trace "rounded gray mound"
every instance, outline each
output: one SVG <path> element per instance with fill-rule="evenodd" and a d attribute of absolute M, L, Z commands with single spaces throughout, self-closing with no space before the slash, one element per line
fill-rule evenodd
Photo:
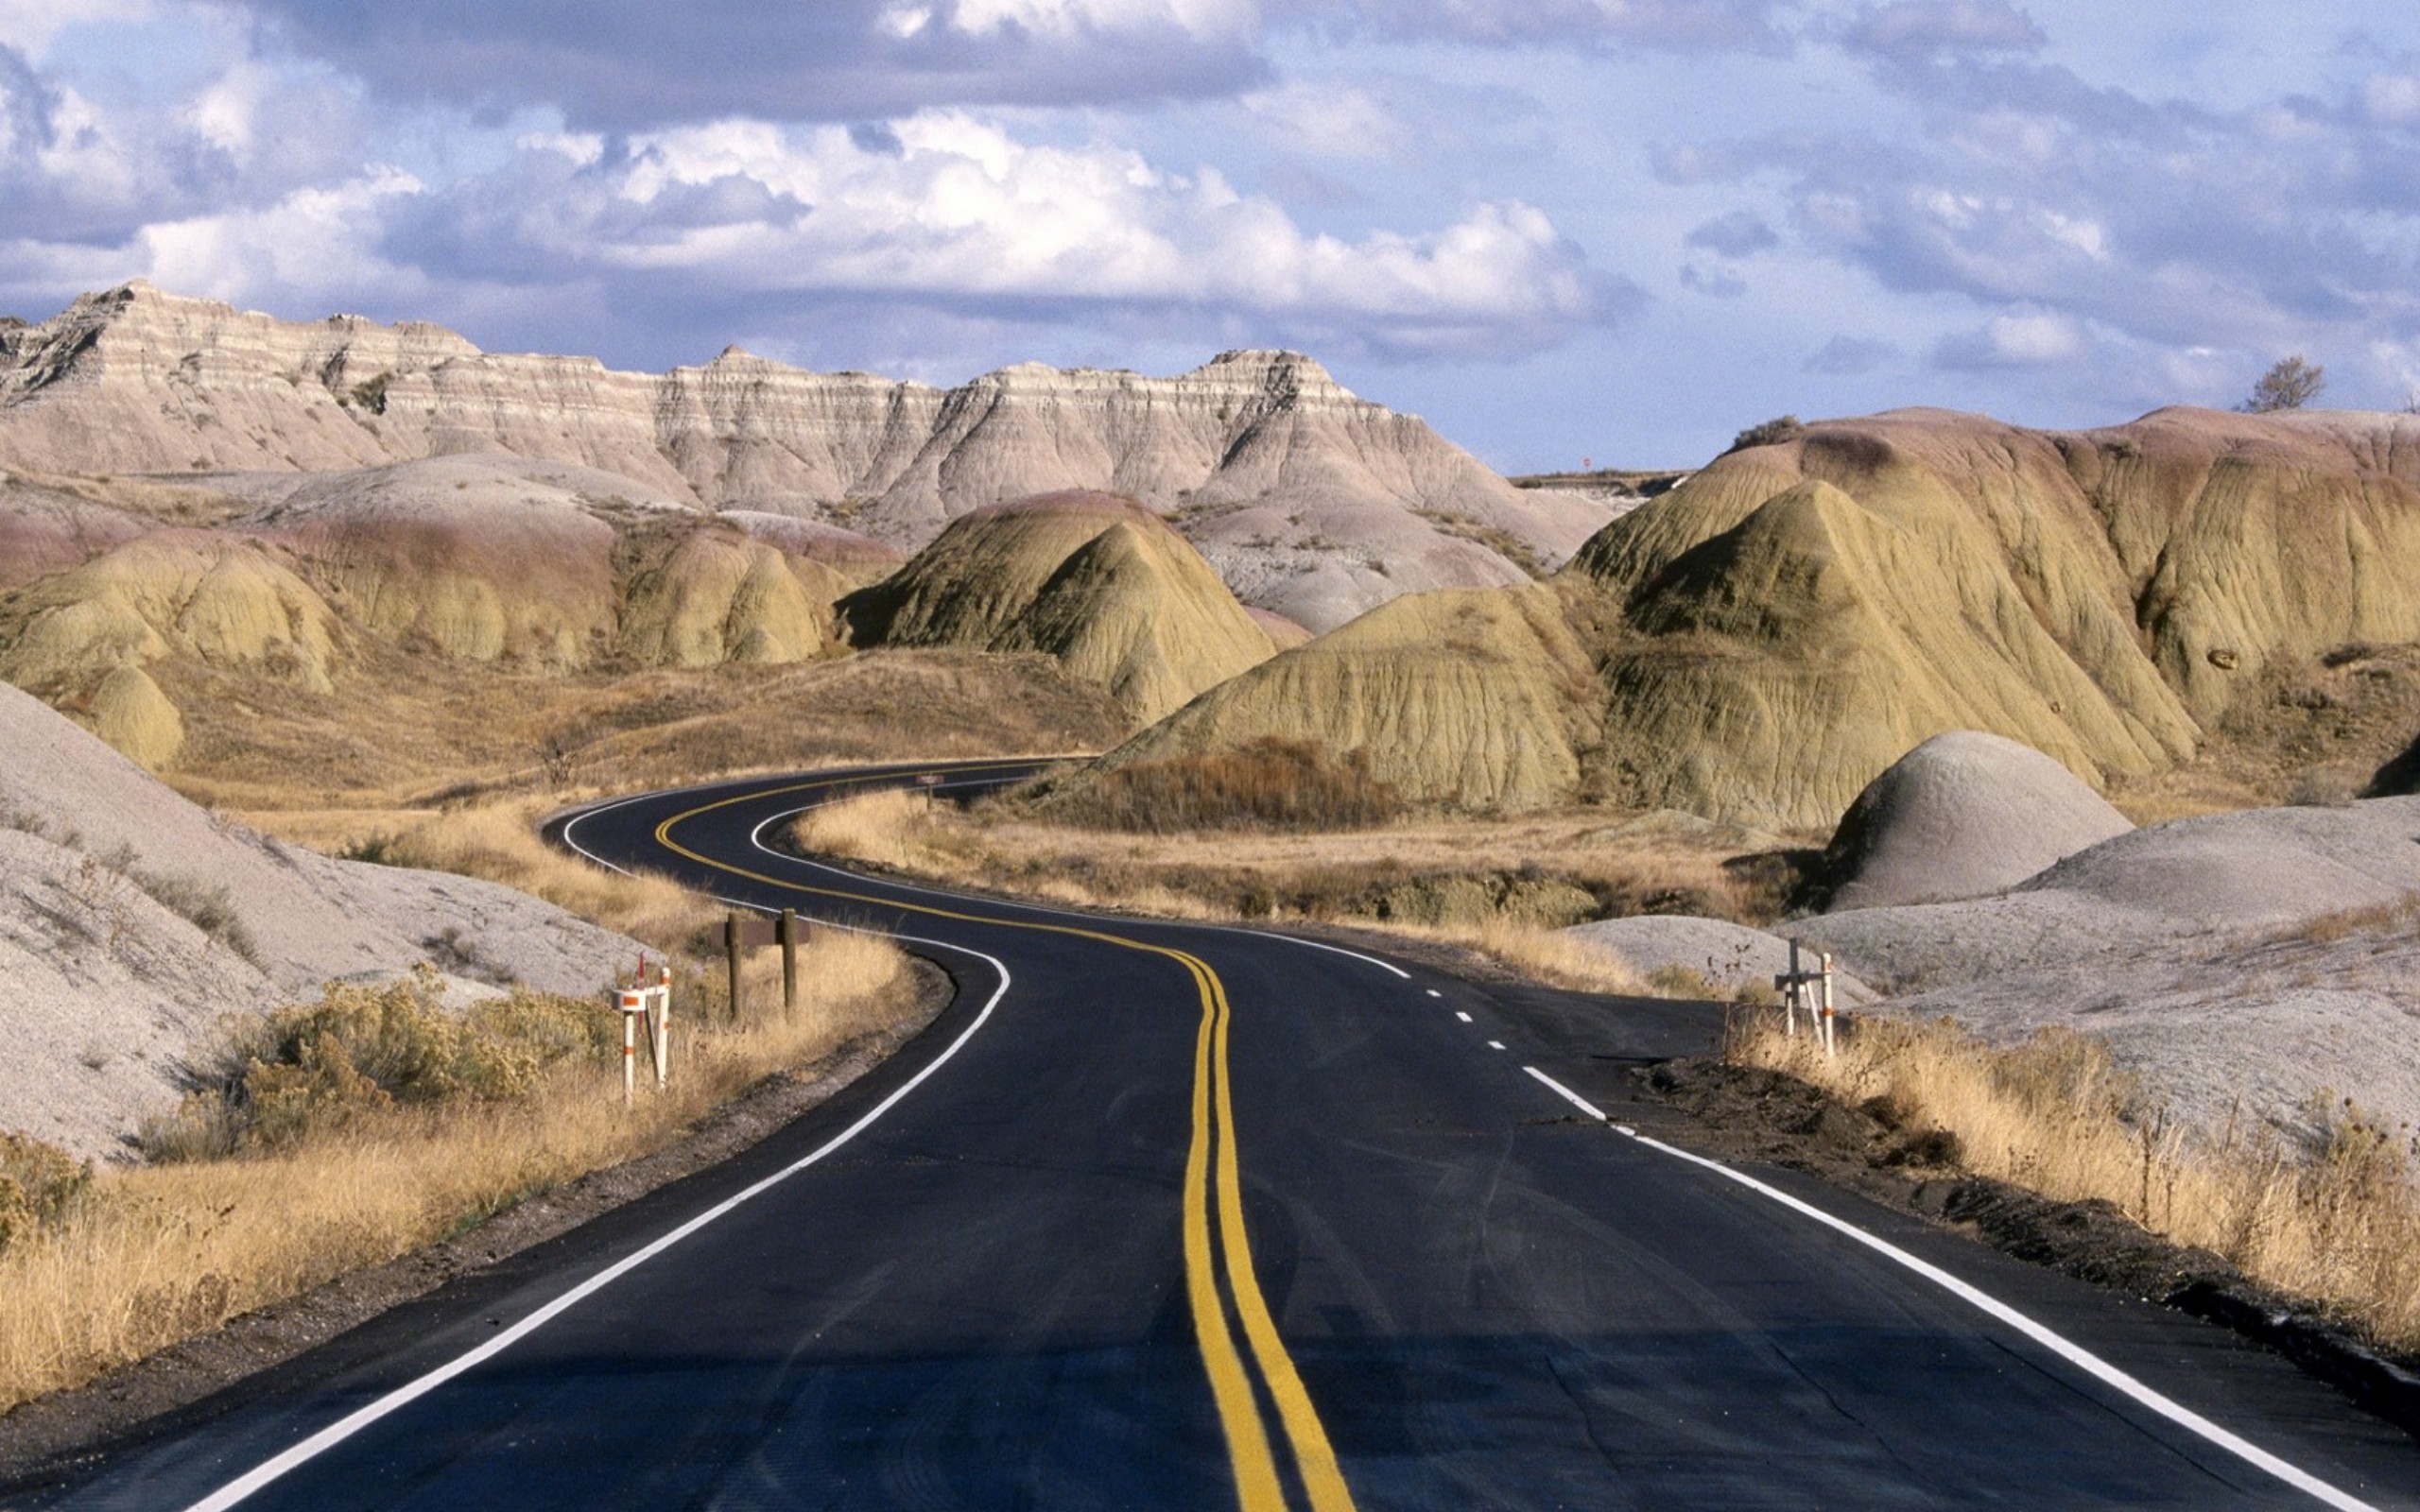
<path fill-rule="evenodd" d="M 2059 762 L 2031 747 L 1997 735 L 1969 730 L 1940 734 L 1917 746 L 1869 783 L 1849 807 L 1825 851 L 1825 867 L 1834 883 L 1827 912 L 1977 898 L 2013 887 L 2074 853 L 2133 829 L 2129 820 Z"/>

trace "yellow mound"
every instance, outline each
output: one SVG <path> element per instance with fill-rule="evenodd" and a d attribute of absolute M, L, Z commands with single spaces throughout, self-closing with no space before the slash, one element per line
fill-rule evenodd
<path fill-rule="evenodd" d="M 321 596 L 260 544 L 241 538 L 178 529 L 147 536 L 0 600 L 0 675 L 22 686 L 93 684 L 117 669 L 179 655 L 217 666 L 253 669 L 324 693 L 342 640 L 337 619 Z"/>
<path fill-rule="evenodd" d="M 648 664 L 696 667 L 729 662 L 783 665 L 811 659 L 828 649 L 832 605 L 853 586 L 834 568 L 804 558 L 789 558 L 769 544 L 718 532 L 699 529 L 686 534 L 655 564 L 633 575 L 620 626 L 623 649 Z"/>
<path fill-rule="evenodd" d="M 1920 740 L 1957 728 L 1987 730 L 2047 751 L 2093 782 L 2181 762 L 2272 659 L 2304 660 L 2351 641 L 2420 638 L 2420 493 L 2375 465 L 2394 453 L 2375 433 L 2406 428 L 2386 417 L 2336 417 L 2332 423 L 2167 410 L 2127 426 L 2079 435 L 2029 432 L 1975 417 L 1912 411 L 1818 426 L 1792 441 L 1734 454 L 1599 535 L 1574 565 L 1614 595 L 1631 632 L 1608 658 L 1610 763 L 1637 800 L 1770 822 L 1818 824 L 1840 813 L 1865 782 Z"/>
<path fill-rule="evenodd" d="M 1274 733 L 1371 751 L 1376 771 L 1417 798 L 1507 807 L 1598 797 L 1770 826 L 1829 825 L 1875 775 L 1924 739 L 1953 730 L 1985 730 L 2048 752 L 2093 783 L 2184 762 L 2222 717 L 2252 718 L 2262 669 L 2301 664 L 2347 644 L 2420 642 L 2420 419 L 2337 413 L 2259 417 L 2169 409 L 2125 426 L 2086 433 L 2029 432 L 1978 417 L 1915 410 L 1816 425 L 1785 441 L 1733 453 L 1599 534 L 1544 597 L 1524 590 L 1404 601 L 1270 662 L 1130 744 L 1128 750 L 1201 750 Z M 1457 640 L 1438 614 L 1467 603 L 1487 631 Z"/>
<path fill-rule="evenodd" d="M 142 766 L 157 771 L 172 765 L 184 744 L 184 725 L 179 711 L 146 673 L 131 665 L 120 667 L 104 678 L 91 701 L 95 729 L 101 739 Z"/>
<path fill-rule="evenodd" d="M 1111 753 L 1108 766 L 1236 747 L 1270 736 L 1310 741 L 1334 752 L 1368 751 L 1374 775 L 1411 799 L 1482 807 L 1529 808 L 1569 797 L 1581 782 L 1582 753 L 1599 738 L 1598 694 L 1589 655 L 1567 621 L 1563 593 L 1552 585 L 1506 590 L 1456 590 L 1404 596 L 1236 678 Z"/>
<path fill-rule="evenodd" d="M 857 644 L 1043 652 L 1058 658 L 1076 675 L 1098 680 L 1141 720 L 1154 719 L 1270 656 L 1275 646 L 1196 551 L 1158 517 L 1113 495 L 1080 492 L 1046 495 L 962 516 L 890 579 L 842 601 Z"/>

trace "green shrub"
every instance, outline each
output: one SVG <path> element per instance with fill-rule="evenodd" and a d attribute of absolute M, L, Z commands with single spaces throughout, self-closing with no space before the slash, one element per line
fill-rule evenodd
<path fill-rule="evenodd" d="M 581 1058 L 602 1061 L 620 1045 L 618 1018 L 593 1001 L 520 990 L 456 1011 L 443 1005 L 436 973 L 424 971 L 380 986 L 329 984 L 319 1002 L 291 1005 L 227 1030 L 177 1114 L 147 1126 L 139 1141 L 147 1155 L 163 1160 L 220 1156 L 251 1147 L 275 1147 L 346 1128 L 400 1106 L 510 1101 L 527 1095 L 549 1068 Z"/>

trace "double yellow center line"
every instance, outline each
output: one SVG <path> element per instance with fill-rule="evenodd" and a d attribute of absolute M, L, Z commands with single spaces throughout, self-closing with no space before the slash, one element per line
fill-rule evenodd
<path fill-rule="evenodd" d="M 1322 1425 L 1257 1285 L 1243 1216 L 1228 1052 L 1232 1010 L 1222 981 L 1206 962 L 1187 952 L 1097 929 L 978 915 L 798 883 L 707 857 L 674 839 L 675 827 L 707 813 L 765 799 L 867 783 L 865 779 L 825 779 L 726 797 L 674 815 L 657 826 L 653 838 L 666 850 L 705 867 L 784 891 L 959 921 L 1076 937 L 1167 958 L 1184 967 L 1195 986 L 1201 1011 L 1195 1050 L 1191 1138 L 1184 1176 L 1184 1253 L 1191 1319 L 1218 1411 L 1241 1512 L 1286 1512 L 1290 1505 L 1245 1354 L 1247 1350 L 1275 1414 L 1311 1512 L 1352 1512 L 1355 1504 Z M 952 769 L 956 773 L 999 770 L 1022 763 Z"/>

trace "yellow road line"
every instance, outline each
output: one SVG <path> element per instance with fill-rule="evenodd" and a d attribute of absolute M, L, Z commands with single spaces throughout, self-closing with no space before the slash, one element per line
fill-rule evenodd
<path fill-rule="evenodd" d="M 1221 1137 L 1218 1158 L 1220 1217 L 1230 1275 L 1245 1332 L 1278 1411 L 1315 1512 L 1352 1512 L 1354 1503 L 1312 1400 L 1281 1338 L 1259 1288 L 1248 1243 L 1240 1199 L 1241 1183 L 1232 1106 L 1227 1044 L 1231 1013 L 1221 979 L 1202 961 L 1186 955 L 1218 1003 L 1215 1091 Z"/>
<path fill-rule="evenodd" d="M 1111 933 L 1069 925 L 988 917 L 798 883 L 714 860 L 673 840 L 673 827 L 707 812 L 757 799 L 862 782 L 868 779 L 826 779 L 785 787 L 754 790 L 678 813 L 657 825 L 653 838 L 666 849 L 708 868 L 787 891 L 954 920 L 1083 938 L 1175 960 L 1193 977 L 1203 1013 L 1197 1038 L 1191 1140 L 1184 1181 L 1184 1246 L 1190 1313 L 1227 1445 L 1242 1512 L 1283 1512 L 1287 1505 L 1269 1439 L 1219 1298 L 1218 1284 L 1220 1256 L 1247 1342 L 1269 1391 L 1314 1512 L 1354 1512 L 1355 1503 L 1322 1423 L 1257 1285 L 1240 1200 L 1240 1178 L 1229 1073 L 1228 1041 L 1232 1010 L 1221 979 L 1206 962 L 1189 953 Z M 1219 1243 L 1214 1251 L 1212 1224 L 1214 1145 Z M 994 766 L 955 768 L 959 772 L 1000 769 L 1024 763 L 1003 763 Z"/>

